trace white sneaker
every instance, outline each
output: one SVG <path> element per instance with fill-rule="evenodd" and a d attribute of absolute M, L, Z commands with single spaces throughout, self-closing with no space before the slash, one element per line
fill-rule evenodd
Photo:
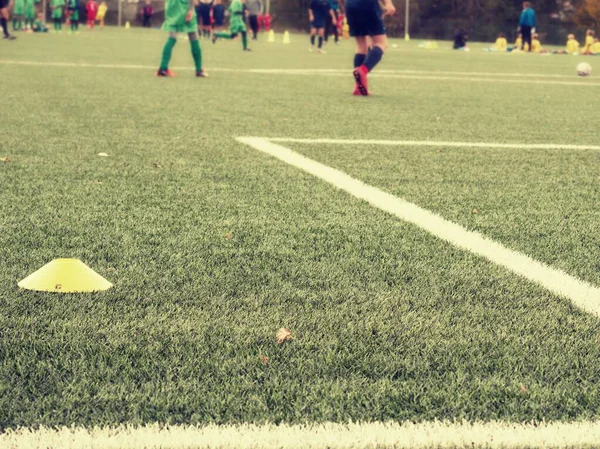
<path fill-rule="evenodd" d="M 308 50 L 309 52 L 313 52 L 313 48 L 311 45 Z"/>
<path fill-rule="evenodd" d="M 318 49 L 317 52 L 321 54 L 326 54 L 326 51 L 323 49 Z"/>

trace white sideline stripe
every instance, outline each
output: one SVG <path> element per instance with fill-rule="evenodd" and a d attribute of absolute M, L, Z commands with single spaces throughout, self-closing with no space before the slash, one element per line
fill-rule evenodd
<path fill-rule="evenodd" d="M 544 80 L 534 79 L 504 79 L 500 76 L 515 77 L 536 77 L 543 78 L 545 75 L 523 74 L 497 74 L 477 72 L 472 73 L 464 72 L 391 71 L 378 71 L 369 76 L 376 78 L 387 78 L 394 79 L 442 81 L 490 82 L 514 84 L 547 85 L 598 87 L 600 83 L 585 80 L 573 81 Z M 327 69 L 242 69 L 212 68 L 208 67 L 206 71 L 223 72 L 230 72 L 271 75 L 286 75 L 295 76 L 299 75 L 314 76 L 349 77 L 349 70 Z M 85 68 L 128 69 L 157 70 L 155 66 L 123 64 L 103 64 L 56 62 L 32 61 L 0 60 L 0 64 L 9 65 L 42 66 Z M 190 71 L 194 68 L 186 67 L 173 67 L 177 71 Z M 473 78 L 474 75 L 485 77 L 483 78 Z M 551 77 L 562 77 L 562 75 L 556 75 Z"/>
<path fill-rule="evenodd" d="M 338 170 L 308 158 L 287 148 L 272 142 L 265 138 L 249 137 L 238 137 L 237 141 L 241 142 L 325 181 L 378 208 L 429 232 L 433 235 L 458 247 L 483 257 L 519 275 L 544 287 L 554 293 L 569 299 L 581 309 L 596 316 L 600 316 L 600 289 L 595 287 L 560 270 L 550 267 L 516 251 L 511 250 L 496 242 L 445 219 L 436 214 L 372 186 L 366 184 Z"/>
<path fill-rule="evenodd" d="M 583 145 L 561 144 L 528 144 L 506 143 L 466 142 L 428 141 L 397 141 L 393 140 L 339 139 L 326 139 L 322 138 L 316 139 L 288 138 L 267 138 L 268 141 L 273 142 L 303 143 L 357 145 L 399 146 L 441 147 L 454 148 L 482 148 L 487 149 L 491 148 L 504 149 L 545 149 L 549 150 L 553 149 L 576 150 L 600 150 L 600 145 Z"/>
<path fill-rule="evenodd" d="M 253 425 L 163 426 L 152 424 L 143 427 L 125 426 L 98 428 L 71 427 L 10 430 L 0 434 L 0 447 L 15 449 L 186 449 L 228 448 L 251 449 L 257 448 L 274 449 L 310 449 L 385 448 L 470 448 L 474 447 L 501 448 L 543 447 L 550 448 L 580 447 L 597 444 L 600 440 L 600 422 L 513 424 L 500 422 L 476 423 L 457 423 L 434 421 L 415 424 L 411 422 L 365 423 L 302 425 Z"/>

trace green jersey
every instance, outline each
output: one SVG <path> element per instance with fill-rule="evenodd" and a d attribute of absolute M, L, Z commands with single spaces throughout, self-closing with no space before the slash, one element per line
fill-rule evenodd
<path fill-rule="evenodd" d="M 15 0 L 14 6 L 13 13 L 16 16 L 24 15 L 25 13 L 25 0 Z"/>
<path fill-rule="evenodd" d="M 51 5 L 53 11 L 52 14 L 52 18 L 55 19 L 62 19 L 63 13 L 63 8 L 65 5 L 65 0 L 51 0 L 50 3 L 50 7 Z"/>
<path fill-rule="evenodd" d="M 25 0 L 25 13 L 26 19 L 31 20 L 35 19 L 35 9 L 34 4 L 35 0 Z"/>
<path fill-rule="evenodd" d="M 165 21 L 162 26 L 162 30 L 170 32 L 176 32 L 195 33 L 197 30 L 197 21 L 195 9 L 190 6 L 189 0 L 166 0 L 165 5 Z M 186 16 L 191 7 L 192 8 L 193 14 L 190 21 L 186 23 Z"/>
<path fill-rule="evenodd" d="M 233 0 L 229 8 L 230 14 L 230 33 L 237 33 L 246 32 L 246 28 L 244 20 L 244 8 L 241 0 Z"/>

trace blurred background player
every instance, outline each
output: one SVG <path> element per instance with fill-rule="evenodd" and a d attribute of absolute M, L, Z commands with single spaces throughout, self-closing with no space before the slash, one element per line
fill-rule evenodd
<path fill-rule="evenodd" d="M 252 40 L 257 40 L 258 33 L 259 29 L 259 22 L 258 17 L 262 16 L 263 10 L 263 5 L 262 0 L 246 0 L 246 5 L 248 10 L 249 16 L 249 22 L 250 28 L 252 32 Z"/>
<path fill-rule="evenodd" d="M 34 2 L 36 1 L 34 0 L 25 0 L 25 28 L 28 29 L 33 29 L 33 26 L 36 19 L 35 6 Z"/>
<path fill-rule="evenodd" d="M 215 32 L 213 35 L 213 44 L 216 43 L 217 38 L 232 39 L 236 38 L 238 34 L 241 34 L 243 49 L 243 51 L 251 51 L 248 47 L 248 43 L 246 26 L 244 22 L 244 9 L 243 0 L 233 0 L 229 8 L 230 14 L 230 32 Z"/>
<path fill-rule="evenodd" d="M 142 10 L 143 27 L 146 27 L 151 28 L 151 20 L 154 13 L 154 11 L 151 4 L 151 0 L 146 0 L 145 4 Z"/>
<path fill-rule="evenodd" d="M 310 44 L 309 51 L 313 51 L 315 43 L 315 39 L 318 35 L 318 53 L 324 53 L 322 48 L 324 39 L 324 32 L 327 20 L 328 20 L 327 16 L 331 16 L 332 20 L 336 20 L 330 5 L 330 0 L 311 0 L 309 8 L 309 16 L 311 29 L 310 32 Z"/>
<path fill-rule="evenodd" d="M 52 15 L 54 32 L 60 32 L 62 29 L 63 7 L 65 6 L 65 0 L 50 0 L 50 4 L 52 11 Z"/>
<path fill-rule="evenodd" d="M 212 13 L 213 17 L 213 38 L 215 32 L 220 32 L 224 31 L 225 9 L 225 5 L 223 4 L 223 0 L 214 0 Z"/>
<path fill-rule="evenodd" d="M 193 0 L 166 0 L 165 5 L 165 21 L 162 26 L 163 30 L 169 32 L 169 37 L 163 49 L 161 61 L 159 68 L 156 74 L 159 77 L 172 77 L 176 74 L 168 69 L 171 58 L 173 48 L 177 41 L 177 34 L 183 32 L 188 34 L 192 56 L 194 61 L 196 73 L 196 77 L 205 77 L 207 76 L 202 67 L 202 54 L 197 33 L 197 20 L 195 8 Z"/>
<path fill-rule="evenodd" d="M 324 37 L 324 41 L 327 43 L 330 35 L 333 34 L 335 39 L 335 43 L 338 44 L 339 42 L 340 29 L 338 29 L 338 22 L 340 10 L 339 0 L 329 0 L 331 9 L 334 15 L 327 15 Z"/>
<path fill-rule="evenodd" d="M 518 30 L 522 36 L 522 51 L 532 51 L 532 36 L 535 32 L 536 22 L 536 12 L 532 9 L 529 1 L 525 1 L 523 4 L 523 10 L 521 13 L 519 20 L 519 25 Z M 525 47 L 527 44 L 527 50 Z"/>
<path fill-rule="evenodd" d="M 21 31 L 23 27 L 23 21 L 25 13 L 25 0 L 14 0 L 13 11 L 13 19 L 12 23 L 13 31 Z"/>
<path fill-rule="evenodd" d="M 97 0 L 88 0 L 86 6 L 87 22 L 87 26 L 89 29 L 93 29 L 95 25 L 96 17 L 98 10 L 98 5 L 96 1 Z"/>
<path fill-rule="evenodd" d="M 32 26 L 32 30 L 35 32 L 48 32 L 48 28 L 45 25 L 43 14 L 44 13 L 39 13 L 37 17 L 37 19 Z"/>
<path fill-rule="evenodd" d="M 102 29 L 104 26 L 104 22 L 106 13 L 108 8 L 106 3 L 107 2 L 103 1 L 99 4 L 96 16 L 96 19 L 99 23 L 99 25 Z"/>
<path fill-rule="evenodd" d="M 566 53 L 574 55 L 579 54 L 579 46 L 580 48 L 579 42 L 575 39 L 575 35 L 573 34 L 569 34 L 566 46 Z"/>
<path fill-rule="evenodd" d="M 453 49 L 458 50 L 463 50 L 467 49 L 468 34 L 465 30 L 461 29 L 457 30 L 454 36 Z"/>
<path fill-rule="evenodd" d="M 500 52 L 506 52 L 508 48 L 508 43 L 506 37 L 503 33 L 499 33 L 498 37 L 494 45 L 494 50 Z"/>
<path fill-rule="evenodd" d="M 37 15 L 37 19 L 34 23 L 32 28 L 34 32 L 48 32 L 49 29 L 45 26 L 45 21 L 44 16 L 42 12 L 41 12 Z"/>
<path fill-rule="evenodd" d="M 532 37 L 532 52 L 535 53 L 543 53 L 545 52 L 542 47 L 542 45 L 538 33 L 535 33 Z"/>
<path fill-rule="evenodd" d="M 67 7 L 69 12 L 70 24 L 70 33 L 78 33 L 79 17 L 79 0 L 68 0 Z"/>
<path fill-rule="evenodd" d="M 369 96 L 367 76 L 381 60 L 388 47 L 388 43 L 383 18 L 388 15 L 394 15 L 396 10 L 391 0 L 384 0 L 383 9 L 377 0 L 346 0 L 344 8 L 350 29 L 350 34 L 355 37 L 356 45 L 356 51 L 354 57 L 354 69 L 353 73 L 356 83 L 353 95 Z M 370 37 L 373 45 L 369 52 L 367 37 Z"/>
<path fill-rule="evenodd" d="M 210 38 L 211 32 L 211 12 L 213 5 L 213 0 L 199 0 L 196 9 L 196 14 L 198 22 L 198 34 L 206 38 Z"/>
<path fill-rule="evenodd" d="M 0 25 L 2 28 L 4 39 L 13 40 L 17 38 L 13 36 L 8 32 L 8 26 L 9 14 L 8 10 L 9 4 L 9 0 L 0 0 Z"/>
<path fill-rule="evenodd" d="M 588 29 L 586 33 L 586 36 L 583 51 L 582 49 L 582 54 L 587 55 L 591 55 L 592 53 L 592 47 L 594 43 L 594 31 L 590 29 Z"/>

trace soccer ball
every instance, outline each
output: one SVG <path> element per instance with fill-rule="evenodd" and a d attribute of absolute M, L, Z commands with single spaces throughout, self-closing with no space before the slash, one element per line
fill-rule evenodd
<path fill-rule="evenodd" d="M 591 65 L 588 63 L 583 62 L 577 65 L 577 73 L 578 75 L 583 77 L 591 75 L 592 69 Z"/>

